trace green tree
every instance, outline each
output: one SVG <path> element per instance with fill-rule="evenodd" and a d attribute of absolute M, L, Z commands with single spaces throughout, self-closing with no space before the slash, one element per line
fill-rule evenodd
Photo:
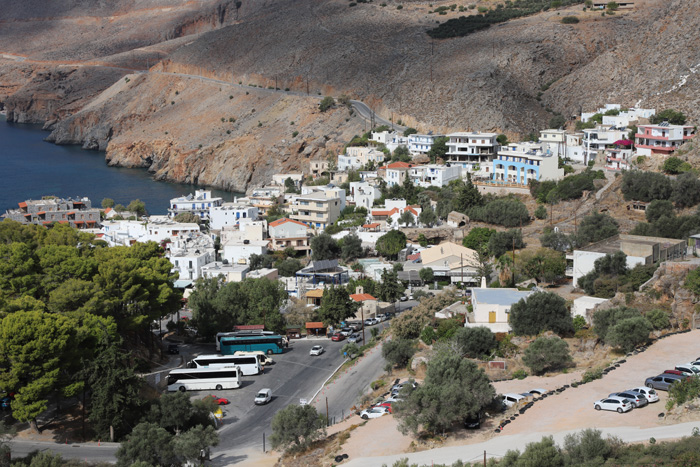
<path fill-rule="evenodd" d="M 409 127 L 405 129 L 403 133 L 403 136 L 406 137 L 410 136 L 412 134 L 417 134 L 417 130 L 415 128 Z"/>
<path fill-rule="evenodd" d="M 593 326 L 596 333 L 601 340 L 606 341 L 609 330 L 618 323 L 624 320 L 641 316 L 638 310 L 634 308 L 620 307 L 614 308 L 597 310 L 593 315 Z"/>
<path fill-rule="evenodd" d="M 507 252 L 511 252 L 513 248 L 520 249 L 525 247 L 522 237 L 522 232 L 517 229 L 511 229 L 504 231 L 496 232 L 490 236 L 488 244 L 488 250 L 491 255 L 498 258 Z"/>
<path fill-rule="evenodd" d="M 354 317 L 360 305 L 351 299 L 347 290 L 345 287 L 337 287 L 333 286 L 324 290 L 320 306 L 318 310 L 318 314 L 322 321 L 327 325 L 335 325 L 350 318 Z"/>
<path fill-rule="evenodd" d="M 400 216 L 398 220 L 398 224 L 404 224 L 405 227 L 408 227 L 409 224 L 413 224 L 415 220 L 414 216 L 409 210 L 405 210 Z"/>
<path fill-rule="evenodd" d="M 326 423 L 324 419 L 316 410 L 312 405 L 301 405 L 291 404 L 286 407 L 275 414 L 271 424 L 273 433 L 270 439 L 273 449 L 283 449 L 291 451 L 297 451 L 302 450 L 308 446 L 314 441 L 325 435 L 325 427 Z"/>
<path fill-rule="evenodd" d="M 398 273 L 394 270 L 385 269 L 382 273 L 380 282 L 377 287 L 377 292 L 379 296 L 380 300 L 393 303 L 398 300 L 403 293 L 404 289 L 403 285 L 398 281 Z"/>
<path fill-rule="evenodd" d="M 409 432 L 416 433 L 421 426 L 428 432 L 444 432 L 456 422 L 462 422 L 465 418 L 476 416 L 487 405 L 492 402 L 495 396 L 495 391 L 487 376 L 475 363 L 443 348 L 428 363 L 424 383 L 412 392 L 406 401 L 395 404 L 395 415 L 399 420 L 399 430 L 405 434 Z"/>
<path fill-rule="evenodd" d="M 538 375 L 550 371 L 564 368 L 571 364 L 572 360 L 567 343 L 558 337 L 539 337 L 525 350 L 523 357 L 523 363 L 531 369 L 532 373 Z"/>
<path fill-rule="evenodd" d="M 506 135 L 504 134 L 499 134 L 497 137 L 497 141 L 499 145 L 504 146 L 508 145 L 508 139 Z"/>
<path fill-rule="evenodd" d="M 687 119 L 685 115 L 681 112 L 673 109 L 666 109 L 650 117 L 650 122 L 653 124 L 658 124 L 667 121 L 671 124 L 676 125 L 684 125 Z"/>
<path fill-rule="evenodd" d="M 549 124 L 550 128 L 562 128 L 566 123 L 566 119 L 560 114 L 554 114 L 550 119 Z M 572 17 L 570 18 L 574 18 L 576 17 Z"/>
<path fill-rule="evenodd" d="M 675 215 L 674 207 L 672 202 L 668 200 L 654 200 L 647 206 L 645 210 L 645 214 L 647 221 L 652 223 L 656 221 L 663 216 L 671 214 Z"/>
<path fill-rule="evenodd" d="M 667 158 L 664 162 L 662 166 L 662 170 L 666 173 L 674 175 L 690 170 L 692 167 L 690 164 L 677 157 L 673 156 Z"/>
<path fill-rule="evenodd" d="M 561 335 L 573 333 L 573 323 L 571 315 L 566 306 L 566 301 L 561 297 L 551 292 L 536 292 L 512 305 L 510 312 L 510 323 L 515 335 L 536 335 L 543 331 L 550 330 Z"/>
<path fill-rule="evenodd" d="M 362 241 L 355 233 L 343 237 L 342 241 L 343 239 L 341 250 L 341 256 L 345 262 L 349 262 L 353 261 L 363 255 Z"/>
<path fill-rule="evenodd" d="M 646 313 L 645 317 L 654 330 L 659 330 L 669 328 L 671 325 L 670 321 L 669 316 L 664 310 L 656 308 L 657 309 L 653 309 Z"/>
<path fill-rule="evenodd" d="M 181 461 L 195 463 L 201 460 L 200 455 L 202 451 L 207 452 L 211 446 L 216 446 L 219 442 L 219 437 L 214 427 L 198 425 L 171 439 L 173 452 Z"/>
<path fill-rule="evenodd" d="M 402 162 L 410 162 L 412 159 L 409 152 L 408 148 L 405 146 L 398 146 L 393 152 L 391 160 L 395 162 L 397 161 Z"/>
<path fill-rule="evenodd" d="M 528 209 L 518 198 L 498 198 L 489 201 L 482 206 L 474 206 L 467 210 L 467 215 L 473 220 L 508 227 L 516 227 L 529 222 L 530 218 Z"/>
<path fill-rule="evenodd" d="M 102 208 L 105 209 L 109 208 L 113 208 L 115 204 L 114 200 L 110 198 L 104 198 L 101 203 Z"/>
<path fill-rule="evenodd" d="M 350 359 L 361 354 L 360 347 L 356 343 L 352 342 L 344 345 L 340 350 L 341 355 L 347 355 Z M 371 328 L 374 330 L 378 328 Z"/>
<path fill-rule="evenodd" d="M 419 276 L 421 280 L 425 283 L 429 283 L 433 281 L 434 277 L 434 273 L 432 269 L 427 267 L 423 268 L 419 271 Z"/>
<path fill-rule="evenodd" d="M 486 227 L 475 227 L 470 230 L 467 236 L 465 236 L 462 242 L 464 247 L 472 249 L 476 251 L 479 251 L 488 246 L 491 237 L 496 231 L 495 229 L 491 229 Z"/>
<path fill-rule="evenodd" d="M 319 109 L 321 112 L 325 112 L 335 106 L 335 100 L 330 96 L 325 96 L 321 101 L 319 105 Z"/>
<path fill-rule="evenodd" d="M 673 186 L 672 194 L 670 199 L 677 207 L 682 208 L 694 206 L 700 203 L 700 181 L 695 173 L 691 172 L 687 172 L 678 175 Z M 683 232 L 682 236 L 687 236 Z"/>
<path fill-rule="evenodd" d="M 498 348 L 498 343 L 495 336 L 491 330 L 483 325 L 476 327 L 462 327 L 458 329 L 453 337 L 454 342 L 457 344 L 460 354 L 470 358 L 480 358 L 486 355 L 490 355 L 494 349 Z"/>
<path fill-rule="evenodd" d="M 450 139 L 447 137 L 436 137 L 430 149 L 427 154 L 433 164 L 439 159 L 444 159 L 446 154 L 448 150 L 447 143 Z"/>
<path fill-rule="evenodd" d="M 568 465 L 582 465 L 591 466 L 602 465 L 612 452 L 612 447 L 608 441 L 603 439 L 601 430 L 588 428 L 577 433 L 568 434 L 564 439 L 564 451 L 565 451 Z"/>
<path fill-rule="evenodd" d="M 406 237 L 404 233 L 399 230 L 392 230 L 377 239 L 375 247 L 376 250 L 379 255 L 392 259 L 396 259 L 400 251 L 406 247 Z"/>
<path fill-rule="evenodd" d="M 393 366 L 401 368 L 406 366 L 417 350 L 415 340 L 401 339 L 396 338 L 385 342 L 382 348 L 382 355 L 387 362 Z"/>
<path fill-rule="evenodd" d="M 528 443 L 524 452 L 518 459 L 517 464 L 518 467 L 564 467 L 564 459 L 559 448 L 554 442 L 553 437 L 549 436 L 544 438 L 539 442 Z"/>
<path fill-rule="evenodd" d="M 288 177 L 285 181 L 284 183 L 285 187 L 285 192 L 288 193 L 298 193 L 295 182 L 294 181 L 291 177 Z"/>
<path fill-rule="evenodd" d="M 323 233 L 312 238 L 310 244 L 312 251 L 312 260 L 317 261 L 335 259 L 339 257 L 341 252 L 340 248 L 335 240 L 330 235 Z"/>
<path fill-rule="evenodd" d="M 580 247 L 606 239 L 619 233 L 617 221 L 608 214 L 604 213 L 595 212 L 583 218 L 578 228 L 578 232 L 576 236 L 577 243 Z"/>
<path fill-rule="evenodd" d="M 566 268 L 566 260 L 564 254 L 547 248 L 541 248 L 536 251 L 528 250 L 522 252 L 516 259 L 516 268 L 522 275 L 528 278 L 534 278 L 541 282 L 553 282 L 557 279 L 564 276 Z"/>
<path fill-rule="evenodd" d="M 454 211 L 455 210 L 462 213 L 467 213 L 472 208 L 480 206 L 484 203 L 483 198 L 478 189 L 469 179 L 467 182 L 460 181 L 452 182 L 455 194 L 455 198 L 453 202 Z"/>
<path fill-rule="evenodd" d="M 420 223 L 427 227 L 432 227 L 437 221 L 437 216 L 432 208 L 423 208 L 418 218 Z"/>
<path fill-rule="evenodd" d="M 141 387 L 143 383 L 142 379 L 135 375 L 133 368 L 130 363 L 130 355 L 121 350 L 115 345 L 107 345 L 86 368 L 87 380 L 91 390 L 91 394 L 89 412 L 91 425 L 101 439 L 109 439 L 112 429 L 117 440 L 127 433 L 140 417 L 143 401 L 139 393 Z"/>
<path fill-rule="evenodd" d="M 146 210 L 145 203 L 138 199 L 136 199 L 131 201 L 127 207 L 128 211 L 136 213 L 139 217 L 146 215 Z"/>
<path fill-rule="evenodd" d="M 649 339 L 649 335 L 652 330 L 651 324 L 643 317 L 639 316 L 637 317 L 624 319 L 618 322 L 609 329 L 606 336 L 606 343 L 612 346 L 621 348 L 623 351 L 628 352 L 638 346 L 646 343 Z"/>
<path fill-rule="evenodd" d="M 144 462 L 150 465 L 168 465 L 178 462 L 172 448 L 171 444 L 173 437 L 168 431 L 154 423 L 142 422 L 135 426 L 131 434 L 121 444 L 116 454 L 117 460 L 117 465 L 121 467 L 126 467 L 138 462 Z"/>

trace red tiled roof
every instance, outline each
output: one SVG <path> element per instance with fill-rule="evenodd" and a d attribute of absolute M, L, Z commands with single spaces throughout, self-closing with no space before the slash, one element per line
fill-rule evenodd
<path fill-rule="evenodd" d="M 301 222 L 287 218 L 282 218 L 277 220 L 270 223 L 269 222 L 269 227 L 276 227 L 285 223 L 289 222 L 304 226 L 308 228 L 309 227 L 305 224 Z"/>
<path fill-rule="evenodd" d="M 307 322 L 305 326 L 308 329 L 322 329 L 327 327 L 321 322 Z"/>
<path fill-rule="evenodd" d="M 407 255 L 407 260 L 414 261 L 418 259 L 420 259 L 420 253 L 414 253 L 416 254 Z"/>
<path fill-rule="evenodd" d="M 394 162 L 384 166 L 380 167 L 380 169 L 406 169 L 411 168 L 416 166 L 416 164 L 414 164 L 403 162 Z"/>
<path fill-rule="evenodd" d="M 69 222 L 65 220 L 59 220 L 61 221 L 57 221 L 61 224 L 68 224 Z"/>
<path fill-rule="evenodd" d="M 353 301 L 360 302 L 368 300 L 376 300 L 376 298 L 369 294 L 364 293 L 362 294 L 351 294 L 350 297 Z"/>
<path fill-rule="evenodd" d="M 85 203 L 78 201 L 74 201 L 73 203 L 74 205 L 78 205 L 78 204 L 82 205 Z"/>
<path fill-rule="evenodd" d="M 361 227 L 366 228 L 375 228 L 380 226 L 380 223 L 371 223 L 369 224 L 365 224 Z"/>
<path fill-rule="evenodd" d="M 45 215 L 46 213 L 46 211 L 41 211 L 37 212 L 37 215 Z"/>
<path fill-rule="evenodd" d="M 69 212 L 68 211 L 67 215 L 75 215 L 75 212 L 73 211 Z"/>
<path fill-rule="evenodd" d="M 375 216 L 389 216 L 399 212 L 400 211 L 396 208 L 391 209 L 393 210 L 383 210 L 385 211 L 380 210 L 372 211 L 372 215 Z"/>
<path fill-rule="evenodd" d="M 25 208 L 27 207 L 27 203 L 25 202 L 19 202 L 18 204 L 20 208 Z"/>
<path fill-rule="evenodd" d="M 31 217 L 31 213 L 27 213 L 23 215 L 25 216 L 23 217 Z"/>
<path fill-rule="evenodd" d="M 49 224 L 53 223 L 51 222 L 53 221 L 43 221 L 43 223 L 44 225 Z"/>
<path fill-rule="evenodd" d="M 109 207 L 104 210 L 105 214 L 106 214 L 112 211 L 112 209 L 113 208 Z"/>
<path fill-rule="evenodd" d="M 417 216 L 418 214 L 418 213 L 412 206 L 408 206 L 405 210 L 406 210 Z"/>

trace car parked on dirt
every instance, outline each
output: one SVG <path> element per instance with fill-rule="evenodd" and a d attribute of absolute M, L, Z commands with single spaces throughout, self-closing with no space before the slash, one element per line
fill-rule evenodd
<path fill-rule="evenodd" d="M 625 391 L 626 392 L 613 393 L 608 396 L 611 397 L 617 397 L 627 399 L 631 402 L 633 408 L 638 408 L 643 407 L 649 404 L 649 402 L 644 395 L 637 392 Z"/>
<path fill-rule="evenodd" d="M 688 376 L 696 376 L 700 375 L 700 368 L 699 368 L 691 363 L 686 363 L 688 364 L 682 364 L 675 366 L 675 370 L 680 371 L 683 375 Z"/>
<path fill-rule="evenodd" d="M 464 423 L 464 427 L 468 429 L 478 429 L 481 427 L 482 415 L 479 411 L 476 416 L 468 417 L 465 419 Z"/>
<path fill-rule="evenodd" d="M 371 408 L 364 410 L 360 413 L 360 417 L 364 419 L 378 418 L 389 413 L 389 409 L 386 407 L 371 407 Z"/>
<path fill-rule="evenodd" d="M 534 396 L 541 396 L 541 395 L 546 393 L 547 392 L 545 389 L 539 388 L 534 388 L 527 392 L 530 394 Z"/>
<path fill-rule="evenodd" d="M 651 403 L 659 401 L 659 396 L 655 390 L 647 387 L 639 387 L 633 388 L 624 392 L 635 392 L 644 395 L 647 400 Z"/>
<path fill-rule="evenodd" d="M 619 413 L 623 413 L 632 410 L 632 405 L 630 401 L 624 398 L 616 397 L 611 397 L 603 399 L 594 402 L 594 410 L 605 410 L 616 411 Z"/>
<path fill-rule="evenodd" d="M 522 401 L 525 401 L 528 397 L 532 397 L 532 394 L 528 393 L 517 394 L 515 393 L 508 393 L 503 395 L 503 401 L 506 406 L 510 408 L 518 404 Z"/>
<path fill-rule="evenodd" d="M 645 386 L 652 389 L 668 391 L 671 385 L 679 381 L 683 381 L 687 377 L 677 375 L 665 373 L 654 377 L 647 378 L 645 381 Z"/>

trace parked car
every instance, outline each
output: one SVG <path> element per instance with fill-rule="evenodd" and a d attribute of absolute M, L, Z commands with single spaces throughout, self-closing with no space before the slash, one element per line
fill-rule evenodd
<path fill-rule="evenodd" d="M 6 396 L 1 399 L 0 400 L 0 407 L 4 410 L 6 410 L 11 408 L 11 403 L 13 398 L 9 396 Z"/>
<path fill-rule="evenodd" d="M 532 394 L 526 393 L 516 394 L 518 393 L 508 393 L 503 395 L 503 401 L 507 407 L 512 407 L 529 397 L 532 397 Z"/>
<path fill-rule="evenodd" d="M 353 343 L 361 342 L 362 340 L 362 335 L 358 333 L 359 334 L 355 334 L 351 335 L 348 339 L 348 342 Z"/>
<path fill-rule="evenodd" d="M 680 371 L 683 375 L 688 376 L 696 376 L 700 375 L 700 368 L 699 368 L 695 366 L 691 363 L 686 363 L 688 364 L 681 364 L 676 366 L 675 369 L 676 370 Z"/>
<path fill-rule="evenodd" d="M 684 380 L 687 377 L 671 374 L 662 374 L 657 376 L 648 378 L 645 381 L 645 386 L 655 389 L 660 390 L 668 391 L 671 385 L 676 382 Z"/>
<path fill-rule="evenodd" d="M 215 395 L 209 395 L 204 398 L 211 398 L 219 405 L 227 405 L 231 402 L 227 399 L 222 397 L 218 397 Z"/>
<path fill-rule="evenodd" d="M 666 370 L 665 369 L 664 374 L 668 374 L 680 376 L 682 376 L 685 374 L 681 371 L 677 370 L 673 369 L 675 370 Z"/>
<path fill-rule="evenodd" d="M 390 403 L 396 402 L 400 402 L 404 400 L 396 396 L 392 395 L 392 396 L 388 398 L 383 402 L 392 402 Z"/>
<path fill-rule="evenodd" d="M 373 323 L 372 319 L 369 318 L 364 320 L 364 325 L 367 326 L 371 326 Z"/>
<path fill-rule="evenodd" d="M 324 351 L 324 349 L 323 347 L 319 345 L 316 345 L 311 348 L 310 353 L 311 356 L 317 356 L 321 355 Z"/>
<path fill-rule="evenodd" d="M 388 409 L 389 413 L 393 413 L 392 408 L 393 401 L 384 401 L 380 403 L 375 405 L 374 407 L 383 407 L 387 409 Z"/>
<path fill-rule="evenodd" d="M 351 329 L 356 332 L 361 330 L 362 328 L 362 323 L 354 323 L 350 325 L 350 327 Z"/>
<path fill-rule="evenodd" d="M 468 429 L 479 429 L 481 425 L 482 415 L 479 411 L 475 416 L 469 417 L 466 418 L 464 422 L 464 427 Z"/>
<path fill-rule="evenodd" d="M 410 386 L 414 389 L 418 388 L 418 383 L 414 381 L 408 380 L 410 381 L 406 381 L 398 383 L 392 386 L 391 391 L 392 392 L 399 391 L 405 387 Z"/>
<path fill-rule="evenodd" d="M 377 320 L 380 322 L 385 321 L 387 318 L 386 314 L 378 314 L 377 316 Z"/>
<path fill-rule="evenodd" d="M 378 418 L 386 414 L 390 413 L 388 408 L 384 407 L 373 407 L 366 410 L 364 410 L 360 413 L 360 417 L 366 420 L 372 418 Z"/>
<path fill-rule="evenodd" d="M 167 350 L 169 354 L 173 354 L 175 355 L 179 354 L 179 346 L 176 344 L 169 344 Z"/>
<path fill-rule="evenodd" d="M 545 389 L 537 388 L 533 389 L 532 388 L 529 392 L 528 390 L 529 394 L 530 394 L 534 396 L 539 396 L 547 392 Z"/>
<path fill-rule="evenodd" d="M 603 399 L 594 402 L 594 410 L 605 410 L 616 411 L 619 413 L 623 413 L 632 410 L 632 405 L 630 401 L 624 398 L 616 397 L 611 397 Z"/>
<path fill-rule="evenodd" d="M 264 389 L 259 390 L 256 396 L 255 397 L 254 401 L 256 405 L 263 405 L 271 401 L 272 397 L 271 395 L 272 391 L 268 388 L 264 388 Z"/>
<path fill-rule="evenodd" d="M 346 327 L 341 329 L 340 334 L 346 337 L 352 334 L 353 330 L 349 327 Z"/>
<path fill-rule="evenodd" d="M 408 300 L 408 297 L 406 296 L 401 296 L 399 300 L 402 302 L 404 302 Z"/>
<path fill-rule="evenodd" d="M 341 341 L 345 339 L 345 337 L 344 335 L 340 333 L 335 333 L 331 338 L 332 341 Z"/>
<path fill-rule="evenodd" d="M 648 405 L 649 401 L 647 400 L 645 396 L 637 392 L 625 391 L 626 392 L 613 393 L 608 396 L 611 397 L 617 397 L 627 399 L 629 400 L 633 408 L 639 408 Z"/>
<path fill-rule="evenodd" d="M 637 387 L 624 392 L 636 392 L 644 395 L 647 400 L 651 403 L 659 401 L 659 396 L 655 390 L 647 387 Z"/>

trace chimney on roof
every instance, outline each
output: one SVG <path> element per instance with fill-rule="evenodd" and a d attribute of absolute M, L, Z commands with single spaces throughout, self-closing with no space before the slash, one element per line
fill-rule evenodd
<path fill-rule="evenodd" d="M 363 286 L 357 286 L 356 289 L 356 294 L 364 294 L 364 291 Z"/>

